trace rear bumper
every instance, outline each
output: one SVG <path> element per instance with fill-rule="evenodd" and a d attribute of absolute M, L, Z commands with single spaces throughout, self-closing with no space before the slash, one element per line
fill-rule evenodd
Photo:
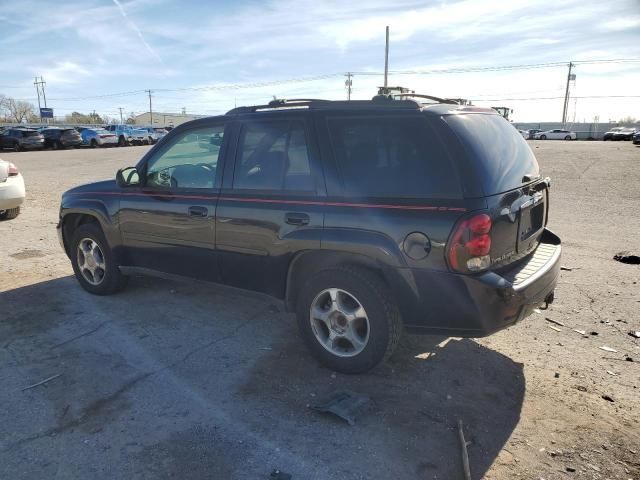
<path fill-rule="evenodd" d="M 24 202 L 25 196 L 25 190 L 24 181 L 21 175 L 10 177 L 4 182 L 0 183 L 0 210 L 6 210 L 15 208 L 19 206 Z"/>
<path fill-rule="evenodd" d="M 560 274 L 561 246 L 560 239 L 550 231 L 545 229 L 539 246 L 532 255 L 503 270 L 476 275 L 463 275 L 446 272 L 438 272 L 415 269 L 398 269 L 394 272 L 405 280 L 396 283 L 396 293 L 405 323 L 411 332 L 464 337 L 482 337 L 503 329 L 527 317 L 533 310 L 553 294 Z"/>

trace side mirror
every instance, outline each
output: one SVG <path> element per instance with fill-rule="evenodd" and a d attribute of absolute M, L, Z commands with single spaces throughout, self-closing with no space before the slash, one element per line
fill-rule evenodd
<path fill-rule="evenodd" d="M 118 186 L 123 187 L 127 187 L 132 186 L 139 185 L 140 181 L 139 173 L 135 167 L 126 167 L 117 171 L 116 178 L 116 182 Z"/>

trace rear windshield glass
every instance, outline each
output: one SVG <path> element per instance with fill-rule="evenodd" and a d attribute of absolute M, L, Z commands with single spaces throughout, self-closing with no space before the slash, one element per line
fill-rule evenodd
<path fill-rule="evenodd" d="M 477 168 L 478 180 L 487 196 L 520 187 L 523 183 L 523 177 L 527 175 L 535 177 L 539 175 L 539 167 L 536 159 L 529 146 L 520 133 L 507 121 L 499 115 L 475 114 L 461 114 L 457 115 L 445 115 L 444 119 L 456 133 L 471 154 L 473 163 Z"/>
<path fill-rule="evenodd" d="M 37 131 L 22 131 L 24 132 L 23 136 L 26 137 L 28 137 L 40 135 L 41 134 Z"/>
<path fill-rule="evenodd" d="M 403 117 L 393 116 L 368 117 L 351 117 L 329 118 L 328 124 L 339 173 L 341 177 L 346 195 L 357 197 L 376 196 L 461 198 L 461 189 L 458 179 L 446 150 L 440 139 L 428 126 L 422 116 Z"/>

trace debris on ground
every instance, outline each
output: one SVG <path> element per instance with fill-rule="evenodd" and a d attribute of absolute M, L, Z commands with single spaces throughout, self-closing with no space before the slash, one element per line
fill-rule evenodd
<path fill-rule="evenodd" d="M 356 416 L 363 412 L 370 401 L 369 397 L 349 391 L 339 391 L 330 395 L 323 400 L 311 406 L 311 408 L 317 411 L 327 413 L 331 413 L 341 418 L 349 423 L 349 425 L 354 425 Z"/>
<path fill-rule="evenodd" d="M 547 321 L 563 327 L 565 326 L 563 322 L 549 318 L 550 317 L 545 317 L 546 322 Z"/>
<path fill-rule="evenodd" d="M 560 328 L 550 325 L 546 325 L 550 328 L 558 332 L 561 332 L 562 330 Z"/>
<path fill-rule="evenodd" d="M 595 331 L 591 331 L 590 334 L 590 335 L 595 336 L 599 335 L 599 333 Z"/>
<path fill-rule="evenodd" d="M 607 369 L 606 373 L 613 376 L 617 376 L 618 374 L 612 371 L 608 370 Z"/>
<path fill-rule="evenodd" d="M 607 401 L 612 402 L 614 402 L 614 400 L 610 395 L 604 394 L 600 397 Z"/>
<path fill-rule="evenodd" d="M 640 338 L 640 331 L 629 331 L 628 334 L 633 337 L 636 338 Z"/>
<path fill-rule="evenodd" d="M 571 271 L 580 269 L 580 267 L 573 267 L 561 266 L 560 269 L 562 271 Z"/>
<path fill-rule="evenodd" d="M 608 352 L 617 353 L 617 350 L 614 349 L 610 347 L 606 346 L 601 346 L 600 349 Z"/>
<path fill-rule="evenodd" d="M 277 469 L 275 469 L 270 475 L 270 479 L 275 480 L 291 480 L 292 476 L 292 475 L 281 471 Z"/>
<path fill-rule="evenodd" d="M 587 331 L 578 329 L 574 329 L 572 330 L 584 336 L 587 336 L 586 332 Z"/>
<path fill-rule="evenodd" d="M 614 255 L 613 259 L 619 262 L 627 264 L 640 265 L 640 256 L 632 254 L 628 251 L 623 251 Z"/>
<path fill-rule="evenodd" d="M 458 420 L 458 433 L 461 446 L 461 451 L 463 467 L 465 480 L 471 480 L 469 461 L 467 448 L 470 443 L 465 440 L 463 428 L 463 424 L 462 420 Z"/>
<path fill-rule="evenodd" d="M 57 374 L 50 377 L 39 382 L 26 387 L 22 389 L 22 391 L 26 391 L 26 390 L 34 388 L 38 386 L 46 384 L 46 383 L 55 379 L 61 376 L 63 374 Z"/>

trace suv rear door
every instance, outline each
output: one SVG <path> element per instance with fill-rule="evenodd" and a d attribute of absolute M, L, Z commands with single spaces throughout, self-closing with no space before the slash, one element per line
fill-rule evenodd
<path fill-rule="evenodd" d="M 308 117 L 301 112 L 284 114 L 279 112 L 250 114 L 236 122 L 237 146 L 231 154 L 236 160 L 227 162 L 216 218 L 216 246 L 223 283 L 282 297 L 289 263 L 297 251 L 308 249 L 319 249 L 324 216 L 323 205 L 318 202 L 324 188 Z"/>
<path fill-rule="evenodd" d="M 377 259 L 382 263 L 398 262 L 397 266 L 410 266 L 439 269 L 446 269 L 444 249 L 451 228 L 468 207 L 465 203 L 457 164 L 449 147 L 426 115 L 417 110 L 409 112 L 379 111 L 360 112 L 352 111 L 322 113 L 318 119 L 323 155 L 332 160 L 327 162 L 327 181 L 328 205 L 326 211 L 322 249 L 348 251 Z"/>

